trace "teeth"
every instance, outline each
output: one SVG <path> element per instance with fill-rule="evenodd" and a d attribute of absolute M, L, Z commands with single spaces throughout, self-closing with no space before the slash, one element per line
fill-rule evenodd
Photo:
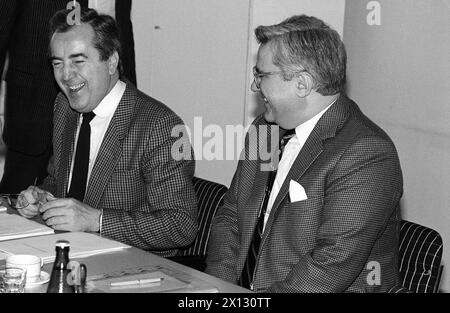
<path fill-rule="evenodd" d="M 83 83 L 79 83 L 81 84 L 70 86 L 68 86 L 71 91 L 76 91 L 80 89 L 86 84 Z"/>

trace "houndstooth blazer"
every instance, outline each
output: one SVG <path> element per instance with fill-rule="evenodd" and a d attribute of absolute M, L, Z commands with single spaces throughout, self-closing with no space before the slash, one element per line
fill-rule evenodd
<path fill-rule="evenodd" d="M 402 174 L 396 150 L 388 135 L 364 115 L 353 101 L 342 95 L 320 119 L 297 157 L 274 203 L 263 235 L 253 281 L 255 291 L 278 292 L 382 292 L 398 284 L 399 201 L 402 194 Z M 261 171 L 262 159 L 249 160 L 249 155 L 257 155 L 259 139 L 251 141 L 247 135 L 245 149 L 245 158 L 241 158 L 223 206 L 219 209 L 214 219 L 209 243 L 206 272 L 232 282 L 236 283 L 241 273 L 246 258 L 268 176 L 268 171 Z M 290 203 L 289 184 L 291 179 L 304 186 L 307 196 L 306 200 Z M 258 126 L 267 124 L 262 116 L 255 120 L 256 128 L 249 130 L 258 132 Z"/>
<path fill-rule="evenodd" d="M 186 153 L 190 157 L 178 161 L 172 157 L 172 149 L 175 142 L 179 144 L 184 143 L 184 147 L 191 147 L 187 136 L 180 138 L 171 136 L 175 126 L 184 128 L 182 120 L 165 105 L 137 90 L 131 83 L 127 82 L 126 89 L 106 132 L 88 182 L 84 203 L 94 208 L 103 209 L 102 235 L 165 256 L 172 256 L 176 254 L 176 248 L 188 245 L 194 240 L 197 230 L 197 202 L 192 183 L 195 165 L 191 151 Z M 68 180 L 74 145 L 78 113 L 71 109 L 65 96 L 60 92 L 55 102 L 54 121 L 54 157 L 49 168 L 49 174 L 42 187 L 52 192 L 58 197 L 66 197 Z M 174 132 L 177 137 L 180 132 Z"/>
<path fill-rule="evenodd" d="M 0 0 L 0 76 L 3 71 L 6 51 L 9 55 L 9 64 L 5 79 L 8 87 L 6 95 L 5 126 L 3 137 L 9 149 L 25 154 L 35 156 L 43 153 L 51 143 L 53 106 L 58 90 L 48 58 L 49 39 L 48 28 L 49 20 L 58 10 L 65 9 L 70 0 Z M 134 42 L 132 22 L 130 17 L 132 0 L 116 0 L 115 5 L 116 21 L 118 25 L 122 50 L 121 57 L 125 75 L 131 82 L 136 82 Z M 88 7 L 89 0 L 77 0 L 82 7 Z"/>

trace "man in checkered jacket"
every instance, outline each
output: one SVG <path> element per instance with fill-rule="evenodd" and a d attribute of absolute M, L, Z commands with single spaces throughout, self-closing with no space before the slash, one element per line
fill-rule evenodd
<path fill-rule="evenodd" d="M 165 256 L 174 256 L 178 248 L 189 244 L 194 240 L 197 230 L 197 203 L 192 183 L 195 163 L 188 137 L 184 136 L 182 120 L 165 105 L 137 90 L 132 83 L 120 77 L 120 45 L 117 28 L 113 19 L 106 15 L 98 15 L 95 10 L 82 8 L 80 25 L 66 22 L 70 11 L 60 11 L 51 19 L 52 33 L 50 44 L 50 54 L 55 78 L 62 92 L 57 97 L 54 111 L 53 158 L 48 176 L 41 187 L 30 186 L 23 194 L 29 205 L 18 212 L 29 218 L 41 213 L 46 224 L 57 230 L 98 232 L 102 235 Z M 89 155 L 81 155 L 87 149 Z"/>
<path fill-rule="evenodd" d="M 214 219 L 207 254 L 207 273 L 257 291 L 268 292 L 383 292 L 398 284 L 399 201 L 402 194 L 402 174 L 396 150 L 388 135 L 364 115 L 355 103 L 345 95 L 346 73 L 346 52 L 338 33 L 316 17 L 294 16 L 277 25 L 258 27 L 255 32 L 259 46 L 252 90 L 260 92 L 266 111 L 256 118 L 247 135 L 244 154 L 239 163 L 224 204 L 218 211 Z M 293 130 L 293 135 L 285 146 L 271 188 L 267 183 L 271 174 L 261 151 L 271 146 L 266 144 L 274 131 L 283 135 L 287 130 Z"/>

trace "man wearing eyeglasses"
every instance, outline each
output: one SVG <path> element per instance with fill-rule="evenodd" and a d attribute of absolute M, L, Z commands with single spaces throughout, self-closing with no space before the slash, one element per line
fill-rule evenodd
<path fill-rule="evenodd" d="M 396 150 L 389 136 L 361 112 L 356 103 L 345 95 L 346 73 L 346 51 L 338 33 L 319 19 L 302 15 L 292 17 L 277 25 L 259 27 L 254 31 L 260 44 L 256 65 L 253 69 L 254 79 L 251 90 L 259 93 L 264 101 L 265 112 L 255 120 L 247 135 L 244 155 L 241 159 L 223 205 L 218 211 L 214 219 L 208 248 L 206 272 L 258 292 L 384 292 L 398 284 L 399 201 L 402 194 L 402 174 Z M 272 171 L 267 171 L 262 158 L 253 159 L 249 156 L 260 156 L 260 147 L 271 138 L 272 133 L 264 131 L 270 125 L 274 126 L 281 136 L 279 165 Z"/>

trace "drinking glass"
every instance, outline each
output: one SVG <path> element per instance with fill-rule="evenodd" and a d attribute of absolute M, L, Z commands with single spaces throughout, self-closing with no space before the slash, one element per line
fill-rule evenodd
<path fill-rule="evenodd" d="M 0 271 L 0 293 L 24 293 L 24 291 L 26 280 L 26 270 L 22 268 L 10 267 Z"/>

